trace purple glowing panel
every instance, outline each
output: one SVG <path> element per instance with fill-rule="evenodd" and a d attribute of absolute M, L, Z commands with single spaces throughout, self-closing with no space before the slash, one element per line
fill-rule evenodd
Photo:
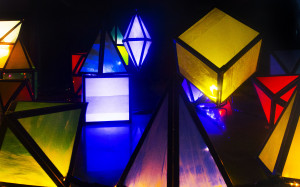
<path fill-rule="evenodd" d="M 188 83 L 186 79 L 184 79 L 182 83 L 182 86 L 190 102 L 192 102 L 192 97 L 191 99 L 190 91 Z"/>
<path fill-rule="evenodd" d="M 193 97 L 194 101 L 196 101 L 201 97 L 203 96 L 203 93 L 197 88 L 192 84 L 190 84 Z"/>
<path fill-rule="evenodd" d="M 129 120 L 129 77 L 122 77 L 100 78 L 93 78 L 85 77 L 85 100 L 88 104 L 86 114 L 86 122 L 111 121 L 124 121 Z"/>
<path fill-rule="evenodd" d="M 142 65 L 147 55 L 152 42 L 151 43 L 151 38 L 149 33 L 145 26 L 145 25 L 140 17 L 141 16 L 135 15 L 132 19 L 127 29 L 125 36 L 123 40 L 124 45 L 134 65 L 139 69 Z"/>

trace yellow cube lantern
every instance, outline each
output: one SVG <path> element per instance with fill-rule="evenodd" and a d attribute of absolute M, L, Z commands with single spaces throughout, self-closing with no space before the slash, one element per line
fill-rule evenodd
<path fill-rule="evenodd" d="M 192 83 L 214 102 L 219 104 L 226 100 L 237 88 L 253 74 L 256 70 L 261 44 L 261 39 L 259 33 L 240 22 L 215 7 L 214 9 L 192 26 L 175 40 L 177 53 L 179 72 Z"/>

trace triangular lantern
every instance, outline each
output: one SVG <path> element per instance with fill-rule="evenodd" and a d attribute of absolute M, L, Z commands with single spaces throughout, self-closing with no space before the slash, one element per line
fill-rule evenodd
<path fill-rule="evenodd" d="M 179 91 L 180 85 L 173 85 L 165 95 L 145 130 L 122 175 L 117 186 L 171 186 L 171 184 L 175 186 L 204 186 L 230 186 L 231 182 L 208 137 L 193 107 L 191 107 L 185 95 L 183 89 Z M 198 171 L 200 167 L 202 171 Z"/>
<path fill-rule="evenodd" d="M 295 74 L 300 74 L 300 51 L 299 49 L 295 49 L 293 50 L 288 50 L 274 51 L 270 56 L 270 74 L 272 75 L 276 75 Z"/>
<path fill-rule="evenodd" d="M 149 33 L 144 24 L 140 16 L 137 13 L 131 20 L 124 37 L 123 42 L 126 49 L 133 63 L 138 70 L 140 69 L 144 62 L 147 55 L 152 42 Z"/>
<path fill-rule="evenodd" d="M 32 101 L 34 100 L 33 93 L 28 80 L 26 79 L 24 80 L 0 80 L 0 97 L 1 109 L 2 111 L 6 111 L 13 100 L 14 101 Z"/>
<path fill-rule="evenodd" d="M 263 147 L 259 155 L 259 158 L 266 167 L 272 174 L 283 177 L 288 181 L 294 183 L 295 179 L 299 184 L 300 178 L 300 174 L 299 170 L 300 164 L 299 150 L 300 134 L 300 91 L 298 87 L 296 92 L 292 95 L 286 107 L 283 111 L 281 116 L 278 120 L 276 126 L 271 133 Z"/>
<path fill-rule="evenodd" d="M 114 42 L 116 44 L 119 51 L 126 65 L 128 65 L 129 59 L 129 57 L 125 47 L 123 44 L 122 39 L 123 41 L 123 36 L 120 30 L 119 31 L 119 27 L 115 26 L 114 26 L 111 32 L 111 35 Z"/>
<path fill-rule="evenodd" d="M 83 74 L 104 74 L 108 73 L 113 74 L 123 73 L 127 73 L 127 71 L 125 63 L 118 49 L 116 44 L 113 41 L 112 37 L 108 33 L 104 32 L 99 32 L 99 33 L 95 41 L 84 62 L 79 72 Z"/>
<path fill-rule="evenodd" d="M 52 186 L 69 186 L 73 170 L 75 154 L 79 143 L 86 105 L 79 103 L 75 104 L 69 103 L 51 103 L 29 102 L 15 102 L 9 109 L 10 112 L 4 115 L 4 118 L 0 126 L 0 180 L 0 184 L 4 184 L 8 186 L 13 185 Z"/>
<path fill-rule="evenodd" d="M 300 79 L 300 75 L 285 75 L 281 76 L 258 77 L 257 77 L 253 79 L 253 84 L 258 96 L 265 114 L 268 122 L 268 124 L 273 125 L 277 122 L 279 118 L 295 90 Z"/>

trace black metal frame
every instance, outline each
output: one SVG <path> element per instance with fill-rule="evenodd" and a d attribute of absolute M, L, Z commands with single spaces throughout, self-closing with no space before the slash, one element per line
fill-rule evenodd
<path fill-rule="evenodd" d="M 125 35 L 122 41 L 124 42 L 122 43 L 127 43 L 127 44 L 129 51 L 127 51 L 130 57 L 133 57 L 131 60 L 136 68 L 139 70 L 141 69 L 142 65 L 144 62 L 142 61 L 143 59 L 144 54 L 147 41 L 152 42 L 151 38 L 147 38 L 145 31 L 142 25 L 142 21 L 139 14 L 137 12 L 136 15 L 132 17 L 132 18 L 129 25 L 127 31 L 128 29 L 128 36 Z M 139 61 L 139 63 L 136 62 L 136 59 L 135 59 L 130 45 L 129 44 L 130 41 L 143 41 L 143 45 L 140 58 Z M 129 36 L 131 32 L 134 20 L 137 17 L 139 24 L 143 33 L 144 38 L 129 38 Z M 137 63 L 138 64 L 140 65 L 138 67 Z"/>
<path fill-rule="evenodd" d="M 81 55 L 78 61 L 75 66 L 74 70 L 72 70 L 72 75 L 79 75 L 80 73 L 80 71 L 84 63 L 86 58 L 87 58 L 88 53 L 76 53 L 72 55 Z M 82 64 L 79 63 L 83 60 Z M 76 74 L 76 70 L 78 70 L 77 72 Z"/>
<path fill-rule="evenodd" d="M 254 39 L 253 39 L 241 50 L 230 60 L 224 65 L 220 68 L 218 67 L 205 57 L 187 44 L 178 37 L 174 40 L 176 50 L 176 43 L 185 49 L 190 53 L 197 58 L 215 72 L 217 73 L 217 86 L 218 88 L 217 99 L 216 103 L 219 107 L 221 104 L 222 95 L 223 77 L 225 72 L 237 62 L 250 50 L 259 42 L 262 41 L 261 36 L 259 33 Z M 179 65 L 177 67 L 177 71 L 180 72 Z M 258 65 L 260 55 L 258 55 L 258 58 L 257 63 Z M 176 51 L 176 56 L 177 54 L 177 49 Z M 177 63 L 178 65 L 178 61 L 177 59 Z M 228 99 L 227 97 L 225 100 Z"/>
<path fill-rule="evenodd" d="M 299 82 L 297 87 L 293 94 L 292 94 L 291 98 L 295 97 L 294 104 L 293 104 L 289 120 L 287 126 L 285 130 L 284 136 L 282 140 L 280 145 L 280 149 L 277 157 L 273 171 L 270 171 L 259 158 L 260 153 L 261 153 L 269 139 L 273 133 L 275 129 L 275 127 L 272 130 L 268 135 L 268 136 L 265 140 L 257 156 L 259 162 L 266 172 L 270 175 L 275 175 L 286 183 L 291 182 L 296 182 L 300 183 L 300 179 L 297 179 L 282 177 L 282 173 L 288 154 L 297 125 L 298 120 L 300 115 L 300 87 L 300 82 Z M 280 120 L 282 115 L 280 115 L 277 122 L 275 126 L 278 126 L 277 125 L 277 124 Z M 285 107 L 282 113 L 282 114 L 286 111 L 287 107 Z M 290 104 L 291 100 L 292 99 L 290 99 L 287 104 L 288 105 Z"/>
<path fill-rule="evenodd" d="M 276 61 L 278 64 L 286 74 L 295 74 L 297 69 L 300 65 L 300 57 L 298 60 L 295 64 L 294 67 L 293 67 L 291 72 L 290 73 L 286 67 L 285 65 L 284 67 L 284 62 L 282 62 L 278 56 L 277 54 L 276 56 L 276 51 L 272 53 L 271 56 L 273 56 Z"/>
<path fill-rule="evenodd" d="M 99 57 L 98 68 L 98 72 L 80 72 L 87 59 L 88 55 L 90 51 L 87 54 L 81 66 L 80 66 L 77 74 L 80 75 L 85 75 L 89 74 L 94 75 L 111 74 L 115 75 L 120 74 L 124 74 L 129 72 L 129 70 L 126 65 L 120 52 L 117 47 L 117 46 L 112 37 L 110 33 L 109 33 L 104 30 L 100 30 L 96 38 L 96 40 L 98 36 L 100 33 L 100 42 Z M 124 67 L 126 71 L 127 72 L 119 72 L 107 73 L 103 73 L 104 58 L 105 48 L 105 42 L 106 35 L 109 37 L 120 59 L 120 60 Z M 92 49 L 93 43 L 90 49 Z"/>
<path fill-rule="evenodd" d="M 273 93 L 263 84 L 256 78 L 254 78 L 252 79 L 252 83 L 256 85 L 259 88 L 270 98 L 271 102 L 270 116 L 270 120 L 268 124 L 270 126 L 273 128 L 276 126 L 275 123 L 274 124 L 275 116 L 276 104 L 278 104 L 282 107 L 284 107 L 289 103 L 280 98 L 283 95 L 287 92 L 291 90 L 293 87 L 297 86 L 299 81 L 300 81 L 300 76 L 298 76 L 295 80 L 291 82 L 286 86 L 275 94 Z M 263 76 L 266 77 L 276 77 L 276 75 L 271 75 L 273 76 Z M 294 76 L 292 75 L 279 75 L 282 76 Z M 278 118 L 279 119 L 280 119 L 283 112 L 282 112 Z M 275 126 L 272 127 L 271 125 L 275 125 Z M 294 93 L 296 90 L 295 88 Z M 296 74 L 295 76 L 297 76 Z"/>
<path fill-rule="evenodd" d="M 115 124 L 121 122 L 126 122 L 130 123 L 132 120 L 132 106 L 131 108 L 132 102 L 132 88 L 131 75 L 125 74 L 112 74 L 106 73 L 104 74 L 92 76 L 90 75 L 83 75 L 82 80 L 82 100 L 85 104 L 86 100 L 86 90 L 85 88 L 86 84 L 85 82 L 86 78 L 118 78 L 127 77 L 129 81 L 129 88 L 128 86 L 129 92 L 129 120 L 110 121 L 108 123 Z M 85 122 L 86 125 L 100 124 L 106 125 L 108 122 L 108 121 L 99 121 L 97 122 Z"/>
<path fill-rule="evenodd" d="M 1 104 L 1 107 L 3 111 L 7 111 L 8 107 L 9 107 L 13 100 L 14 101 L 25 86 L 28 91 L 33 102 L 34 99 L 33 94 L 33 92 L 30 86 L 29 81 L 28 79 L 18 79 L 10 80 L 12 79 L 8 79 L 6 80 L 0 80 L 0 82 L 19 82 L 20 84 L 19 86 L 14 92 L 9 99 L 5 105 L 6 106 L 3 106 L 2 99 L 0 100 Z M 0 96 L 1 98 L 1 93 Z"/>
<path fill-rule="evenodd" d="M 144 142 L 146 137 L 150 130 L 158 112 L 167 95 L 168 97 L 168 138 L 168 152 L 167 159 L 168 157 L 167 166 L 167 187 L 174 187 L 179 186 L 179 129 L 179 97 L 181 96 L 183 100 L 185 105 L 190 113 L 193 120 L 194 120 L 195 124 L 208 148 L 221 174 L 222 175 L 227 186 L 232 186 L 232 182 L 223 165 L 217 153 L 212 144 L 208 135 L 199 119 L 194 107 L 188 102 L 188 98 L 179 84 L 180 80 L 177 76 L 176 78 L 169 86 L 148 124 L 127 165 L 123 173 L 118 182 L 117 186 L 123 187 L 127 176 Z"/>
<path fill-rule="evenodd" d="M 52 180 L 58 186 L 66 187 L 70 185 L 70 181 L 74 167 L 76 153 L 80 139 L 82 128 L 84 121 L 86 106 L 88 106 L 84 103 L 67 103 L 69 104 L 42 108 L 26 110 L 22 111 L 12 112 L 14 110 L 15 104 L 9 109 L 10 111 L 4 117 L 3 122 L 0 127 L 0 147 L 3 141 L 6 129 L 9 128 L 12 132 L 38 163 L 47 174 Z M 23 118 L 54 113 L 66 111 L 70 110 L 74 110 L 77 109 L 81 109 L 81 111 L 73 148 L 72 152 L 72 156 L 70 162 L 69 170 L 65 179 L 63 176 L 55 166 L 29 134 L 23 127 L 17 119 Z M 25 186 L 23 185 L 15 184 L 18 186 Z"/>

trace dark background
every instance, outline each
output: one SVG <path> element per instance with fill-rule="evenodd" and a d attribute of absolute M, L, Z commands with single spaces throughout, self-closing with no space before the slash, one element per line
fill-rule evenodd
<path fill-rule="evenodd" d="M 269 54 L 274 50 L 291 49 L 300 48 L 300 0 L 217 0 L 181 1 L 127 1 L 67 0 L 51 0 L 46 1 L 28 0 L 0 0 L 0 19 L 25 19 L 20 35 L 32 59 L 38 70 L 38 99 L 63 100 L 67 98 L 72 87 L 71 68 L 71 54 L 78 52 L 88 52 L 95 39 L 100 28 L 111 30 L 114 25 L 118 25 L 122 33 L 124 34 L 132 16 L 138 10 L 152 38 L 153 42 L 144 67 L 138 75 L 151 83 L 162 83 L 169 78 L 176 66 L 176 55 L 173 43 L 173 38 L 177 37 L 212 9 L 216 7 L 261 33 L 263 41 L 257 74 L 267 75 L 268 71 Z"/>

